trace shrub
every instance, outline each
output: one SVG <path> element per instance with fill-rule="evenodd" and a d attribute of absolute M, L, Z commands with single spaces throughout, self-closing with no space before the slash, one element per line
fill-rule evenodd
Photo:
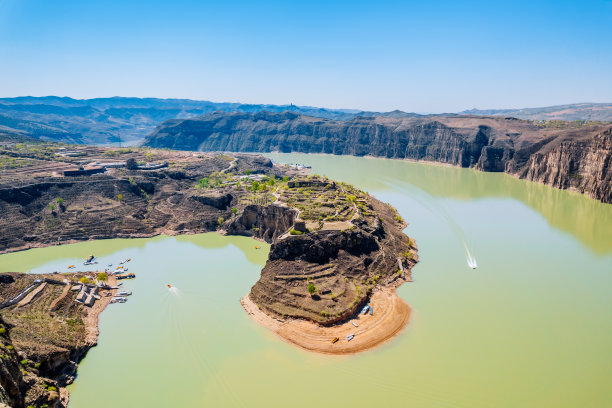
<path fill-rule="evenodd" d="M 0 327 L 0 335 L 4 335 L 6 333 L 6 329 L 4 327 Z"/>
<path fill-rule="evenodd" d="M 85 277 L 81 277 L 78 281 L 84 284 L 91 284 L 92 282 L 89 278 Z"/>
<path fill-rule="evenodd" d="M 118 201 L 121 202 L 123 198 L 123 195 L 122 194 L 118 194 L 117 197 Z"/>
<path fill-rule="evenodd" d="M 55 207 L 55 205 L 53 204 L 49 204 L 49 207 L 50 211 L 54 211 Z"/>
<path fill-rule="evenodd" d="M 6 351 L 7 350 L 9 351 L 14 350 L 14 346 L 10 345 L 7 345 L 6 347 Z"/>
<path fill-rule="evenodd" d="M 316 292 L 316 288 L 314 284 L 310 283 L 308 286 L 308 290 L 307 288 L 309 294 L 312 295 Z"/>
<path fill-rule="evenodd" d="M 304 232 L 293 229 L 290 230 L 290 235 L 300 235 L 304 234 Z"/>
<path fill-rule="evenodd" d="M 209 185 L 210 181 L 211 180 L 207 177 L 204 178 L 199 180 L 198 183 L 198 188 L 207 188 Z"/>
<path fill-rule="evenodd" d="M 28 360 L 26 359 L 24 359 L 20 361 L 20 364 L 24 366 L 26 366 L 28 364 Z"/>
<path fill-rule="evenodd" d="M 57 388 L 54 386 L 50 386 L 46 389 L 49 391 L 52 391 L 57 392 Z"/>
<path fill-rule="evenodd" d="M 97 280 L 100 281 L 105 281 L 109 278 L 108 277 L 107 273 L 102 272 L 97 274 Z"/>
<path fill-rule="evenodd" d="M 235 208 L 232 208 L 232 211 L 233 215 L 236 215 L 238 211 L 237 208 L 233 207 Z"/>
<path fill-rule="evenodd" d="M 219 217 L 217 221 L 218 221 L 218 224 L 219 226 L 223 224 L 224 220 L 224 218 L 223 217 Z"/>
<path fill-rule="evenodd" d="M 324 317 L 328 317 L 329 315 L 327 311 L 326 310 L 322 310 L 319 314 L 320 314 L 320 316 Z"/>
<path fill-rule="evenodd" d="M 62 198 L 57 198 L 56 200 L 57 204 L 61 207 L 63 205 L 64 201 Z"/>

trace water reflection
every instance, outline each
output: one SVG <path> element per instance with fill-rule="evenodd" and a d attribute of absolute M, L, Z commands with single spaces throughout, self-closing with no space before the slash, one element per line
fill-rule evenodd
<path fill-rule="evenodd" d="M 274 153 L 267 155 L 280 163 L 303 163 L 313 166 L 313 171 L 335 178 L 347 181 L 367 191 L 394 190 L 394 184 L 407 183 L 434 197 L 451 198 L 457 200 L 472 200 L 484 198 L 511 198 L 522 202 L 542 215 L 547 221 L 549 225 L 573 236 L 598 254 L 612 254 L 612 205 L 603 203 L 578 193 L 557 189 L 537 183 L 521 180 L 503 173 L 487 173 L 479 171 L 435 164 L 386 159 L 320 155 Z"/>

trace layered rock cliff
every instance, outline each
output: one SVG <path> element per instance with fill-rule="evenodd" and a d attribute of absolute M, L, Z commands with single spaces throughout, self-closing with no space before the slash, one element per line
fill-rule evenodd
<path fill-rule="evenodd" d="M 386 117 L 359 117 L 346 121 L 341 121 L 304 116 L 289 112 L 230 113 L 216 112 L 195 119 L 169 120 L 158 127 L 146 140 L 145 145 L 183 150 L 254 152 L 297 152 L 363 156 L 368 155 L 390 158 L 434 161 L 465 167 L 472 167 L 485 171 L 506 172 L 522 178 L 545 183 L 558 188 L 572 188 L 605 202 L 611 202 L 612 185 L 610 171 L 610 132 L 612 125 L 586 125 L 569 123 L 546 125 L 513 118 L 468 116 Z"/>

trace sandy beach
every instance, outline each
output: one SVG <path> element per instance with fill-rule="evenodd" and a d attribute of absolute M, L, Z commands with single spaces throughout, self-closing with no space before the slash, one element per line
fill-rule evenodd
<path fill-rule="evenodd" d="M 360 315 L 344 323 L 328 327 L 321 326 L 304 320 L 296 319 L 279 320 L 264 313 L 251 300 L 248 294 L 241 300 L 242 306 L 252 319 L 261 325 L 271 330 L 285 341 L 309 351 L 326 354 L 351 354 L 361 352 L 377 346 L 392 338 L 406 326 L 410 317 L 411 308 L 396 294 L 395 289 L 390 288 L 375 291 L 369 304 L 373 306 L 374 314 Z M 356 335 L 350 342 L 345 339 L 350 334 Z M 336 337 L 340 337 L 339 341 L 334 344 L 330 341 Z M 354 326 L 351 322 L 355 322 L 359 327 Z"/>

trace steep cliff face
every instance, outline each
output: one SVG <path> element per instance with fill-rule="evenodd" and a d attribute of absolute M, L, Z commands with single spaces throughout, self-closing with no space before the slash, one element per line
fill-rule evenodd
<path fill-rule="evenodd" d="M 20 408 L 24 407 L 24 398 L 22 392 L 26 387 L 19 365 L 19 360 L 16 352 L 11 344 L 9 333 L 9 328 L 0 315 L 0 353 L 2 353 L 2 358 L 0 358 L 0 406 L 7 406 L 16 408 Z"/>
<path fill-rule="evenodd" d="M 525 167 L 518 175 L 523 178 L 548 184 L 561 189 L 571 189 L 591 195 L 606 203 L 612 203 L 612 167 L 611 163 L 612 139 L 612 129 L 609 129 L 590 138 L 564 141 L 544 152 L 531 155 Z"/>
<path fill-rule="evenodd" d="M 549 128 L 528 121 L 511 118 L 467 116 L 387 117 L 358 117 L 345 121 L 341 121 L 303 116 L 288 112 L 230 113 L 217 112 L 193 119 L 167 121 L 158 127 L 146 140 L 145 145 L 183 150 L 257 152 L 297 152 L 363 156 L 368 155 L 390 158 L 434 161 L 465 167 L 474 167 L 484 171 L 505 172 L 524 178 L 549 184 L 559 188 L 574 188 L 604 202 L 610 202 L 611 186 L 606 174 L 611 153 L 608 136 L 612 125 L 585 126 L 571 123 Z"/>

